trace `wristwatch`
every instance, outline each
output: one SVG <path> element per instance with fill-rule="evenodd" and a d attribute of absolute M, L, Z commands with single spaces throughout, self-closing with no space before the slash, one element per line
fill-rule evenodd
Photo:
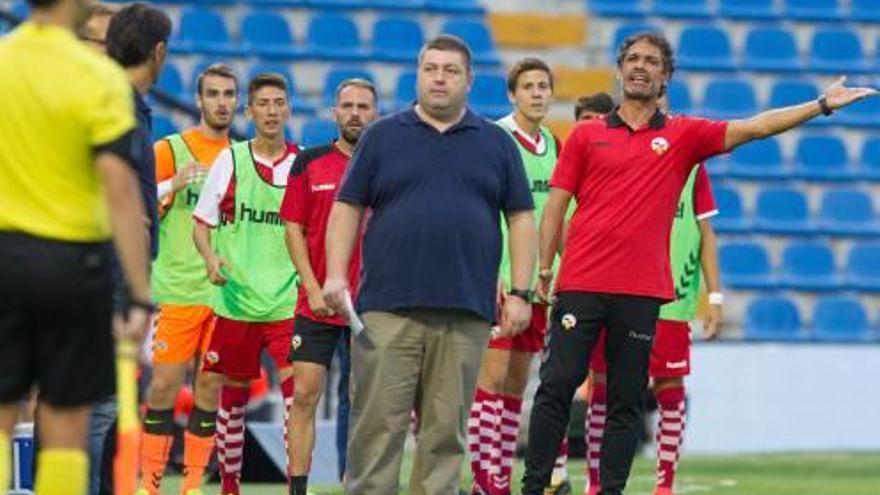
<path fill-rule="evenodd" d="M 816 100 L 819 106 L 822 114 L 826 116 L 829 116 L 833 114 L 833 109 L 828 105 L 826 95 L 822 95 Z"/>
<path fill-rule="evenodd" d="M 518 297 L 528 303 L 530 303 L 532 299 L 532 291 L 528 289 L 517 289 L 513 288 L 506 293 L 510 296 Z"/>

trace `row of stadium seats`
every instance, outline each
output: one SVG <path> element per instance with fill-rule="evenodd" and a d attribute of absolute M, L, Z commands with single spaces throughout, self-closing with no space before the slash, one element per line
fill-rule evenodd
<path fill-rule="evenodd" d="M 773 81 L 765 102 L 759 102 L 756 93 L 755 85 L 749 78 L 714 78 L 709 80 L 704 87 L 701 104 L 697 104 L 692 96 L 690 86 L 680 78 L 671 81 L 667 91 L 671 109 L 677 113 L 696 114 L 719 119 L 735 119 L 752 115 L 763 108 L 777 108 L 797 104 L 816 99 L 820 91 L 818 87 L 807 78 L 794 79 L 789 76 Z M 880 127 L 880 102 L 876 99 L 866 99 L 837 112 L 831 117 L 811 120 L 807 125 L 818 126 Z"/>
<path fill-rule="evenodd" d="M 801 21 L 841 21 L 850 20 L 862 22 L 873 22 L 880 21 L 880 3 L 874 0 L 716 0 L 672 0 L 594 0 L 587 0 L 587 10 L 599 15 L 637 17 L 651 15 L 670 18 L 707 18 L 718 16 L 733 19 L 758 20 L 773 20 L 783 18 Z"/>
<path fill-rule="evenodd" d="M 731 234 L 753 232 L 789 236 L 820 235 L 847 236 L 880 236 L 880 224 L 870 193 L 854 189 L 827 189 L 823 191 L 818 212 L 815 216 L 811 215 L 806 195 L 800 190 L 789 185 L 765 187 L 758 192 L 753 213 L 747 215 L 738 189 L 725 185 L 718 185 L 713 189 L 720 215 L 713 219 L 713 224 L 720 233 Z"/>
<path fill-rule="evenodd" d="M 868 342 L 880 340 L 880 330 L 876 327 L 872 328 L 868 312 L 864 304 L 856 297 L 845 295 L 833 295 L 819 298 L 812 311 L 811 325 L 807 325 L 803 322 L 797 305 L 790 299 L 783 296 L 762 296 L 751 301 L 747 308 L 744 326 L 744 336 L 747 340 L 764 341 L 787 341 L 791 342 L 804 341 L 835 342 Z"/>
<path fill-rule="evenodd" d="M 246 5 L 304 9 L 332 10 L 336 9 L 343 10 L 370 9 L 396 11 L 418 11 L 428 13 L 453 14 L 485 14 L 485 8 L 476 0 L 154 0 L 159 4 L 173 4 L 223 6 Z M 120 2 L 126 0 L 110 0 Z"/>
<path fill-rule="evenodd" d="M 185 8 L 180 16 L 179 27 L 169 46 L 173 52 L 187 54 L 192 53 L 223 56 L 256 56 L 266 59 L 279 59 L 283 60 L 308 59 L 393 62 L 412 63 L 425 39 L 423 28 L 417 20 L 399 16 L 382 16 L 373 25 L 369 44 L 365 43 L 356 23 L 350 16 L 339 13 L 320 13 L 310 18 L 302 44 L 298 41 L 287 20 L 279 13 L 268 10 L 247 12 L 241 19 L 237 38 L 231 36 L 223 16 L 218 12 L 203 8 Z M 442 25 L 441 32 L 458 36 L 465 40 L 473 51 L 475 64 L 498 64 L 498 55 L 489 29 L 483 20 L 450 18 Z"/>
<path fill-rule="evenodd" d="M 722 26 L 698 24 L 685 26 L 679 35 L 676 51 L 676 65 L 683 69 L 706 71 L 730 71 L 740 69 L 764 72 L 800 72 L 805 70 L 826 74 L 851 73 L 868 73 L 876 70 L 880 63 L 880 37 L 874 48 L 872 62 L 857 32 L 845 27 L 824 27 L 815 30 L 810 40 L 808 52 L 804 58 L 799 54 L 794 34 L 786 29 L 773 26 L 755 26 L 748 31 L 743 47 L 734 49 L 730 35 Z M 612 62 L 616 56 L 615 50 L 626 37 L 639 32 L 663 32 L 663 28 L 655 24 L 638 22 L 622 24 L 615 30 L 610 56 Z"/>
<path fill-rule="evenodd" d="M 837 270 L 833 251 L 827 243 L 819 241 L 792 241 L 783 250 L 779 267 L 771 266 L 769 254 L 762 243 L 750 241 L 725 242 L 719 249 L 719 263 L 724 285 L 736 289 L 788 289 L 802 291 L 838 291 L 844 289 L 876 292 L 880 291 L 880 244 L 873 242 L 858 243 L 849 251 L 842 271 Z"/>
<path fill-rule="evenodd" d="M 744 180 L 773 181 L 792 179 L 811 181 L 849 181 L 858 179 L 876 181 L 880 179 L 880 137 L 870 137 L 863 142 L 861 152 L 857 163 L 850 159 L 845 142 L 836 135 L 805 133 L 798 139 L 794 152 L 794 156 L 787 160 L 783 155 L 777 137 L 753 142 L 738 148 L 728 155 L 713 159 L 709 163 L 709 170 L 715 178 L 725 177 Z"/>

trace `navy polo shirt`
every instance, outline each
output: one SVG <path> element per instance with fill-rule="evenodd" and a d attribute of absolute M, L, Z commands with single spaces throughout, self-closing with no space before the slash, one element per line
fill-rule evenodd
<path fill-rule="evenodd" d="M 362 206 L 370 210 L 362 245 L 362 275 L 357 304 L 359 312 L 423 308 L 461 309 L 473 312 L 489 322 L 496 318 L 495 297 L 501 251 L 500 221 L 503 213 L 533 209 L 533 200 L 521 158 L 512 140 L 500 127 L 468 110 L 461 121 L 442 133 L 420 119 L 413 108 L 377 120 L 361 137 L 338 195 L 338 200 Z"/>
<path fill-rule="evenodd" d="M 134 159 L 132 164 L 138 178 L 143 202 L 150 221 L 149 229 L 150 255 L 154 260 L 158 249 L 158 204 L 155 165 L 155 158 L 152 139 L 152 113 L 150 107 L 137 90 L 133 88 L 135 107 L 136 127 L 133 132 L 133 146 L 132 155 Z"/>

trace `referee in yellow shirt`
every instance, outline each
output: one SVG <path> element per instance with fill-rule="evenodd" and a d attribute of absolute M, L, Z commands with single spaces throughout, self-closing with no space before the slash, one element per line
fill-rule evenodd
<path fill-rule="evenodd" d="M 151 307 L 147 273 L 147 241 L 143 226 L 144 209 L 130 162 L 134 121 L 131 89 L 121 68 L 75 39 L 72 29 L 82 19 L 87 2 L 80 0 L 28 0 L 32 10 L 30 20 L 0 39 L 0 226 L 0 493 L 9 486 L 10 468 L 9 435 L 14 425 L 17 403 L 35 385 L 40 389 L 40 450 L 35 491 L 41 495 L 83 495 L 86 489 L 87 463 L 85 448 L 89 404 L 112 393 L 114 386 L 111 281 L 109 266 L 111 232 L 132 298 L 131 310 L 114 328 L 120 335 L 139 336 L 145 332 Z"/>

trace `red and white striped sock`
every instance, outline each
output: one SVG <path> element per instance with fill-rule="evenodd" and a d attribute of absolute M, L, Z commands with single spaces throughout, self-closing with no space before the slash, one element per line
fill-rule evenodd
<path fill-rule="evenodd" d="M 567 433 L 563 438 L 560 446 L 560 450 L 557 458 L 555 462 L 551 478 L 551 486 L 555 487 L 560 485 L 568 479 L 567 465 L 568 457 L 568 438 Z"/>
<path fill-rule="evenodd" d="M 594 382 L 592 386 L 592 393 L 587 415 L 585 428 L 588 460 L 587 466 L 589 482 L 584 492 L 590 494 L 598 493 L 600 485 L 599 467 L 601 447 L 605 424 L 606 416 L 606 384 Z"/>
<path fill-rule="evenodd" d="M 223 385 L 221 392 L 220 406 L 217 413 L 216 436 L 218 460 L 221 467 L 220 471 L 223 495 L 239 495 L 239 486 L 243 455 L 245 410 L 249 397 L 250 391 L 249 387 L 238 387 Z"/>
<path fill-rule="evenodd" d="M 491 479 L 494 493 L 501 495 L 507 495 L 511 493 L 512 472 L 516 451 L 518 434 L 521 418 L 522 398 L 510 396 L 501 396 L 502 405 L 501 420 L 499 424 L 498 434 L 500 438 L 500 451 L 496 459 L 498 463 L 496 470 L 498 474 Z"/>
<path fill-rule="evenodd" d="M 501 401 L 498 395 L 478 388 L 475 393 L 475 397 L 471 407 L 468 423 L 468 443 L 471 460 L 471 467 L 475 487 L 488 495 L 491 489 L 490 477 L 495 468 L 493 464 L 493 459 L 500 455 L 500 437 L 497 433 L 497 426 L 500 421 L 501 407 Z M 499 454 L 493 453 L 496 443 L 499 448 Z"/>
<path fill-rule="evenodd" d="M 290 410 L 292 406 L 294 387 L 294 382 L 292 376 L 280 383 L 280 387 L 283 399 L 284 406 L 283 438 L 288 469 L 288 472 L 290 464 L 289 449 L 289 438 L 288 423 L 290 415 Z"/>
<path fill-rule="evenodd" d="M 657 452 L 657 487 L 672 488 L 679 458 L 685 425 L 685 387 L 664 388 L 655 394 L 659 409 L 658 427 L 656 436 Z"/>

